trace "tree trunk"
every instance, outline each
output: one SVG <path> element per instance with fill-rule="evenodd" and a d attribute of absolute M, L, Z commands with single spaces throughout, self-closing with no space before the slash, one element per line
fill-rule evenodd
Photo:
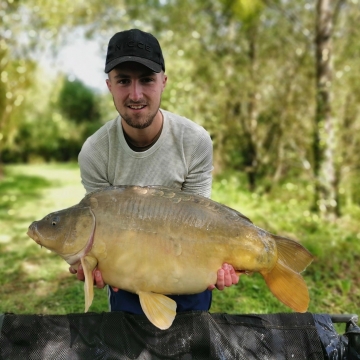
<path fill-rule="evenodd" d="M 249 27 L 247 34 L 248 42 L 249 50 L 248 48 L 249 70 L 251 83 L 247 98 L 247 127 L 245 132 L 247 136 L 247 152 L 245 160 L 245 165 L 248 178 L 250 191 L 254 191 L 256 189 L 257 175 L 259 165 L 257 145 L 257 125 L 258 107 L 256 95 L 256 88 L 257 86 L 255 76 L 257 64 L 256 41 L 257 29 L 255 24 Z"/>
<path fill-rule="evenodd" d="M 316 107 L 314 137 L 313 141 L 315 186 L 314 207 L 317 210 L 327 218 L 333 219 L 339 215 L 339 209 L 337 199 L 337 182 L 334 161 L 335 138 L 334 129 L 334 118 L 332 117 L 331 104 L 332 68 L 332 42 L 333 14 L 331 10 L 332 0 L 318 0 L 317 7 L 316 32 L 315 48 L 316 54 Z"/>

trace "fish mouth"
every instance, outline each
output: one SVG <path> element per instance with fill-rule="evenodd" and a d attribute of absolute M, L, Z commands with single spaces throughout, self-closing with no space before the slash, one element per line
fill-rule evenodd
<path fill-rule="evenodd" d="M 27 233 L 28 236 L 34 240 L 37 244 L 41 245 L 40 240 L 40 238 L 37 232 L 36 223 L 37 222 L 33 222 L 29 227 Z"/>

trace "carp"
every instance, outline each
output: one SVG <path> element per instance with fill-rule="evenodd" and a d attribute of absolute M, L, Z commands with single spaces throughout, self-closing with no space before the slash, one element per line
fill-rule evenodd
<path fill-rule="evenodd" d="M 231 264 L 238 272 L 260 272 L 271 292 L 283 303 L 297 312 L 306 312 L 309 302 L 308 289 L 300 273 L 312 262 L 314 256 L 299 243 L 284 237 L 274 235 L 256 226 L 245 216 L 233 209 L 204 197 L 161 186 L 112 186 L 87 194 L 78 204 L 66 209 L 54 212 L 30 225 L 27 233 L 35 242 L 59 255 L 75 269 L 82 263 L 85 275 L 85 313 L 89 309 L 94 297 L 92 271 L 96 267 L 101 271 L 103 279 L 108 285 L 138 294 L 141 306 L 148 319 L 158 328 L 165 329 L 170 327 L 176 315 L 176 303 L 165 295 L 201 293 L 217 281 L 217 270 L 225 263 Z"/>

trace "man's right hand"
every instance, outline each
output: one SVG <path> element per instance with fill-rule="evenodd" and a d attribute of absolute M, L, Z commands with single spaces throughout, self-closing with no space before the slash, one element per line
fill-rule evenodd
<path fill-rule="evenodd" d="M 92 272 L 94 284 L 97 288 L 101 289 L 105 287 L 106 285 L 102 277 L 101 271 L 96 268 Z M 83 269 L 81 264 L 80 263 L 77 270 L 73 268 L 70 265 L 69 269 L 70 273 L 75 274 L 76 274 L 78 280 L 83 281 L 85 281 L 85 277 Z M 115 287 L 112 287 L 113 291 L 116 293 L 119 289 Z"/>

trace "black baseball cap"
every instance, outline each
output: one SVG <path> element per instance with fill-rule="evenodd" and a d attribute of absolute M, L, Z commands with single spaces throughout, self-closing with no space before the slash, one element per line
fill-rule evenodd
<path fill-rule="evenodd" d="M 116 33 L 109 41 L 105 67 L 105 73 L 109 73 L 116 66 L 124 62 L 137 62 L 144 65 L 158 74 L 161 70 L 165 71 L 165 65 L 160 45 L 157 39 L 152 34 L 136 29 L 129 30 Z"/>

